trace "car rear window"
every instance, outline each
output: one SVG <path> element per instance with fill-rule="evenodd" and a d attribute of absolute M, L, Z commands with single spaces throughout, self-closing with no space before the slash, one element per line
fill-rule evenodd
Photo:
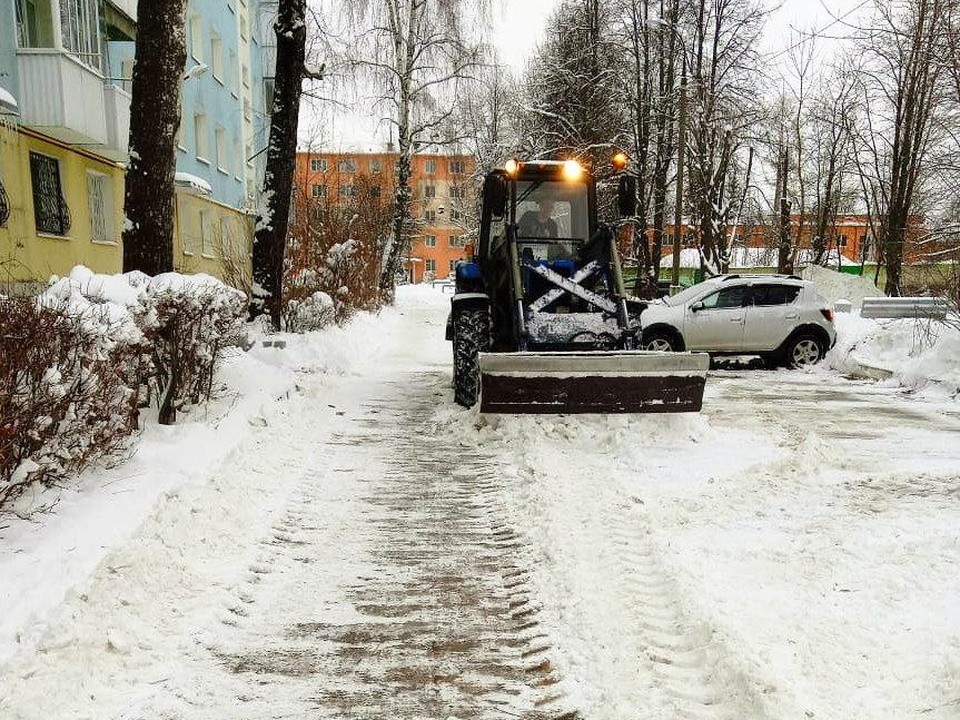
<path fill-rule="evenodd" d="M 756 306 L 772 306 L 789 304 L 795 301 L 800 291 L 800 286 L 783 284 L 765 284 L 752 286 L 751 290 L 752 304 Z"/>

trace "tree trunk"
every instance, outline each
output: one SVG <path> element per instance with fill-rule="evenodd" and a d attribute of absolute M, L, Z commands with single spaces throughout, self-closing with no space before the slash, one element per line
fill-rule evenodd
<path fill-rule="evenodd" d="M 264 215 L 258 217 L 253 246 L 253 297 L 250 309 L 251 318 L 267 313 L 275 330 L 279 330 L 282 305 L 283 266 L 293 180 L 295 170 L 299 111 L 305 58 L 306 28 L 306 0 L 280 0 L 275 30 L 277 41 L 274 100 L 263 190 L 267 205 Z"/>
<path fill-rule="evenodd" d="M 186 0 L 138 0 L 138 36 L 132 86 L 129 149 L 130 160 L 125 183 L 123 246 L 123 272 L 137 270 L 153 275 L 173 271 L 173 226 L 175 191 L 175 144 L 180 121 L 180 93 L 186 61 L 186 50 L 184 29 Z"/>

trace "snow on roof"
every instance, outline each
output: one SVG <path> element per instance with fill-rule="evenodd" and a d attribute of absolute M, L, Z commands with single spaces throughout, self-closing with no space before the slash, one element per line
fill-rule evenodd
<path fill-rule="evenodd" d="M 13 95 L 1 86 L 0 87 L 0 108 L 10 110 L 17 112 L 18 110 L 18 105 Z"/>
<path fill-rule="evenodd" d="M 176 184 L 194 191 L 200 194 L 209 195 L 213 193 L 212 186 L 204 179 L 186 172 L 176 172 L 175 179 Z"/>

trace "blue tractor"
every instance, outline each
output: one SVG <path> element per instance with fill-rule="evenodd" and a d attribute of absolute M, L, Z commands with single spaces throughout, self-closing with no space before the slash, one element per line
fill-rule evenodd
<path fill-rule="evenodd" d="M 453 346 L 453 377 L 456 403 L 470 407 L 479 400 L 482 413 L 616 413 L 700 411 L 709 358 L 706 354 L 639 351 L 641 304 L 626 295 L 614 231 L 598 222 L 596 181 L 577 161 L 569 161 L 510 162 L 486 175 L 483 187 L 481 225 L 474 255 L 456 266 L 456 287 L 446 334 Z M 621 175 L 618 203 L 621 216 L 634 214 L 635 194 L 630 177 Z"/>

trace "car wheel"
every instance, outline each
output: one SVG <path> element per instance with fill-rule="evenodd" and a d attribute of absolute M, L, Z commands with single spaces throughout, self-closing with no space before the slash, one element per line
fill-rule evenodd
<path fill-rule="evenodd" d="M 675 338 L 666 333 L 658 332 L 654 332 L 644 338 L 643 345 L 643 350 L 663 352 L 674 352 L 679 348 Z"/>
<path fill-rule="evenodd" d="M 825 349 L 823 342 L 814 335 L 800 335 L 792 340 L 787 346 L 785 356 L 787 364 L 791 367 L 796 368 L 808 366 L 816 364 L 824 357 Z"/>

